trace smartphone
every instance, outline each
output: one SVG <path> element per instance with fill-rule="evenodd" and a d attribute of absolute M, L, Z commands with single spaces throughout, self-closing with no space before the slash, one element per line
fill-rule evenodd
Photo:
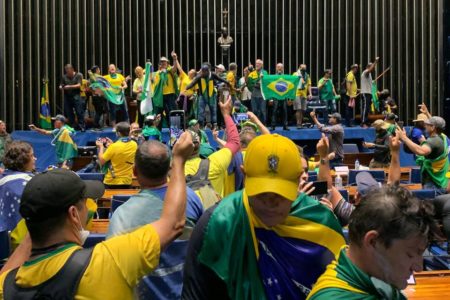
<path fill-rule="evenodd" d="M 240 124 L 244 122 L 248 121 L 248 118 L 249 119 L 247 114 L 245 113 L 235 113 L 233 116 L 233 117 L 235 124 Z"/>
<path fill-rule="evenodd" d="M 314 191 L 310 194 L 311 196 L 320 195 L 324 195 L 328 193 L 328 190 L 327 181 L 316 181 L 315 183 L 314 181 L 312 187 L 315 187 Z"/>
<path fill-rule="evenodd" d="M 404 122 L 402 121 L 398 121 L 397 124 L 400 129 L 403 129 L 404 125 Z"/>
<path fill-rule="evenodd" d="M 172 148 L 174 145 L 186 128 L 185 125 L 185 112 L 182 110 L 174 110 L 169 113 L 170 127 L 169 126 L 170 135 L 170 139 L 169 144 Z"/>

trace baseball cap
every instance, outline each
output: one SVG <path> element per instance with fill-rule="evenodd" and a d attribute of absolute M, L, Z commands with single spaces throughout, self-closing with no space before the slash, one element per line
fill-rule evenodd
<path fill-rule="evenodd" d="M 379 119 L 374 122 L 373 121 L 372 127 L 376 128 L 377 129 L 381 128 L 387 130 L 389 127 L 391 125 L 385 122 L 384 121 L 384 120 Z"/>
<path fill-rule="evenodd" d="M 57 120 L 62 122 L 65 123 L 66 123 L 66 119 L 63 115 L 60 114 L 56 115 L 57 116 L 50 118 L 54 121 Z"/>
<path fill-rule="evenodd" d="M 247 149 L 244 162 L 245 178 L 245 187 L 246 193 L 250 196 L 254 196 L 263 193 L 275 193 L 293 201 L 297 198 L 297 189 L 300 176 L 302 172 L 300 157 L 296 145 L 289 139 L 277 134 L 269 134 L 256 137 L 249 145 Z"/>
<path fill-rule="evenodd" d="M 234 107 L 239 108 L 240 108 L 241 104 L 242 103 L 238 100 L 237 99 L 234 103 Z"/>
<path fill-rule="evenodd" d="M 210 68 L 208 64 L 204 64 L 201 66 L 201 70 L 208 71 L 209 71 L 209 67 Z"/>
<path fill-rule="evenodd" d="M 166 57 L 162 56 L 159 61 L 161 62 L 166 61 L 164 62 L 169 62 L 169 61 Z"/>
<path fill-rule="evenodd" d="M 57 216 L 65 212 L 70 206 L 75 204 L 83 198 L 91 198 L 96 199 L 101 197 L 105 190 L 102 182 L 93 180 L 83 180 L 73 171 L 65 169 L 54 169 L 34 176 L 26 185 L 21 198 L 20 209 L 20 213 L 24 219 L 34 221 L 42 221 L 48 218 Z"/>
<path fill-rule="evenodd" d="M 350 69 L 357 68 L 358 68 L 358 64 L 355 64 L 351 65 Z"/>
<path fill-rule="evenodd" d="M 191 127 L 196 125 L 197 123 L 198 125 L 198 120 L 194 119 L 193 119 L 189 121 L 188 126 Z"/>
<path fill-rule="evenodd" d="M 355 179 L 356 181 L 357 189 L 359 194 L 364 195 L 370 190 L 375 187 L 379 187 L 382 185 L 378 182 L 377 182 L 369 172 L 358 172 Z"/>
<path fill-rule="evenodd" d="M 425 123 L 425 124 L 434 126 L 437 128 L 441 129 L 445 129 L 446 123 L 444 119 L 438 116 L 432 116 L 432 117 L 424 121 Z"/>
<path fill-rule="evenodd" d="M 217 65 L 214 67 L 223 71 L 225 71 L 226 70 L 223 64 L 218 64 L 220 65 Z"/>
<path fill-rule="evenodd" d="M 258 126 L 254 123 L 250 121 L 247 121 L 241 124 L 241 128 L 248 127 L 253 128 L 256 133 L 258 130 Z"/>
<path fill-rule="evenodd" d="M 341 114 L 336 112 L 337 113 L 334 113 L 327 116 L 330 118 L 334 118 L 339 122 L 341 122 L 342 116 L 341 118 Z"/>
<path fill-rule="evenodd" d="M 411 122 L 416 122 L 425 121 L 429 118 L 428 117 L 426 114 L 422 113 L 418 114 L 416 119 Z"/>

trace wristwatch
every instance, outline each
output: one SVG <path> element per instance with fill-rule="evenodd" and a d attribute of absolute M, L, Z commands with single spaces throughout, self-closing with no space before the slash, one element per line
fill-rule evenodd
<path fill-rule="evenodd" d="M 324 158 L 322 158 L 321 157 L 320 162 L 321 165 L 325 165 L 326 164 L 328 160 Z"/>

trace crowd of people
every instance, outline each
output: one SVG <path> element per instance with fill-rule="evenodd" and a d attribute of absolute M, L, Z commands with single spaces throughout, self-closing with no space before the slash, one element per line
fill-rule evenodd
<path fill-rule="evenodd" d="M 0 272 L 0 299 L 59 298 L 91 299 L 280 299 L 406 299 L 401 291 L 412 274 L 422 270 L 422 256 L 430 242 L 450 240 L 450 216 L 448 140 L 444 133 L 445 119 L 431 114 L 423 103 L 412 129 L 408 134 L 399 123 L 392 100 L 384 118 L 370 123 L 368 116 L 374 81 L 371 76 L 379 58 L 362 71 L 360 92 L 356 83 L 357 65 L 352 65 L 344 83 L 345 93 L 340 93 L 346 106 L 344 119 L 337 111 L 339 96 L 331 80 L 332 70 L 326 70 L 318 85 L 321 100 L 325 101 L 329 114 L 322 124 L 314 110 L 307 114 L 308 101 L 312 98 L 311 79 L 303 63 L 295 73 L 300 79 L 293 104 L 296 125 L 301 128 L 306 116 L 322 134 L 316 146 L 317 161 L 312 162 L 292 140 L 268 130 L 277 124 L 277 113 L 281 110 L 281 125 L 288 129 L 288 102 L 280 100 L 266 101 L 261 93 L 261 77 L 267 76 L 262 59 L 245 68 L 243 78 L 237 79 L 237 64 L 230 64 L 228 73 L 220 64 L 213 73 L 210 63 L 203 64 L 198 74 L 194 69 L 184 72 L 176 54 L 172 52 L 173 67 L 163 56 L 152 80 L 156 90 L 160 89 L 162 102 L 155 103 L 153 113 L 142 115 L 130 124 L 125 100 L 118 104 L 108 102 L 110 125 L 114 125 L 117 140 L 103 138 L 96 141 L 97 155 L 96 170 L 105 174 L 103 182 L 83 180 L 71 169 L 74 128 L 85 129 L 83 97 L 79 93 L 83 85 L 83 77 L 68 64 L 62 86 L 68 111 L 53 118 L 55 130 L 45 130 L 30 124 L 30 129 L 53 137 L 52 144 L 57 148 L 58 168 L 40 173 L 35 172 L 35 158 L 32 145 L 23 141 L 13 141 L 6 132 L 4 122 L 0 121 L 0 156 L 3 162 L 0 182 L 0 231 L 10 231 L 13 251 Z M 375 149 L 369 168 L 388 168 L 387 182 L 379 182 L 368 172 L 360 171 L 356 177 L 357 192 L 350 201 L 344 199 L 342 187 L 333 181 L 332 169 L 344 165 L 344 123 L 353 120 L 353 106 L 360 95 L 362 125 L 374 127 L 376 134 L 375 141 L 364 141 L 363 147 Z M 106 189 L 132 189 L 134 177 L 141 189 L 112 213 L 105 240 L 90 248 L 83 249 L 96 209 L 94 199 L 102 198 Z M 423 188 L 434 190 L 435 198 L 428 200 L 419 200 L 401 184 L 400 149 L 413 155 L 421 170 Z M 171 148 L 162 142 L 160 129 L 171 111 L 182 108 L 188 118 L 187 127 Z M 127 79 L 111 64 L 106 80 L 119 89 L 118 96 L 128 87 Z M 137 67 L 133 90 L 138 100 L 144 92 L 144 68 Z M 203 129 L 208 121 L 212 124 L 212 137 L 219 146 L 216 150 Z M 93 91 L 97 108 L 103 113 L 105 108 L 103 96 Z M 316 195 L 314 182 L 324 182 L 327 191 Z M 245 114 L 248 120 L 236 123 L 236 112 Z M 309 172 L 317 170 L 317 181 L 308 180 Z M 100 76 L 99 67 L 92 67 L 91 77 Z M 276 67 L 277 74 L 284 74 L 284 67 L 280 62 Z M 267 118 L 267 103 L 271 103 L 273 115 Z M 120 111 L 125 112 L 118 123 L 115 113 Z M 218 129 L 220 121 L 224 126 L 223 134 Z M 211 115 L 205 118 L 207 106 Z M 103 118 L 95 116 L 96 124 Z"/>
<path fill-rule="evenodd" d="M 223 63 L 213 66 L 208 62 L 203 63 L 198 71 L 194 69 L 183 70 L 176 53 L 171 51 L 172 64 L 167 57 L 162 56 L 154 70 L 150 69 L 151 92 L 153 97 L 153 115 L 161 115 L 163 119 L 159 126 L 169 126 L 169 113 L 173 110 L 183 110 L 188 118 L 198 120 L 202 128 L 206 126 L 213 128 L 225 126 L 218 112 L 219 108 L 218 103 L 224 94 L 230 93 L 234 102 L 239 101 L 249 110 L 254 112 L 259 119 L 273 130 L 280 124 L 284 130 L 289 130 L 289 125 L 295 125 L 299 129 L 303 129 L 305 123 L 313 123 L 307 113 L 319 103 L 326 108 L 325 116 L 342 110 L 345 126 L 354 126 L 358 110 L 361 127 L 370 127 L 369 113 L 396 114 L 397 107 L 388 90 L 378 91 L 376 83 L 380 76 L 373 80 L 372 75 L 379 61 L 378 57 L 361 72 L 360 80 L 357 80 L 359 65 L 352 64 L 343 81 L 337 87 L 333 83 L 333 74 L 331 69 L 325 69 L 314 89 L 306 64 L 300 64 L 297 70 L 292 73 L 286 72 L 282 63 L 276 63 L 274 75 L 293 75 L 299 77 L 299 84 L 295 88 L 295 97 L 286 100 L 266 99 L 262 94 L 261 79 L 268 74 L 261 59 L 257 59 L 254 66 L 250 64 L 242 69 L 242 77 L 238 77 L 238 64 L 230 63 L 227 70 Z M 142 127 L 147 113 L 141 114 L 139 104 L 146 94 L 145 69 L 141 66 L 135 67 L 133 76 L 126 76 L 113 64 L 108 65 L 108 73 L 103 76 L 99 67 L 95 65 L 89 71 L 86 80 L 71 64 L 67 64 L 59 87 L 64 95 L 64 114 L 73 128 L 84 131 L 89 126 L 97 128 L 109 126 L 114 127 L 118 117 L 122 121 L 130 122 L 128 103 L 136 102 L 136 120 Z M 114 98 L 106 97 L 97 85 L 92 85 L 100 79 L 105 81 L 110 93 L 114 94 Z"/>

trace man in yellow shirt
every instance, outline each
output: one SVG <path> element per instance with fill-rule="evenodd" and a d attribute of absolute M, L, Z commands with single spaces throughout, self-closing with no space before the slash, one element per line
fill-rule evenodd
<path fill-rule="evenodd" d="M 160 252 L 182 233 L 185 222 L 186 198 L 186 186 L 183 171 L 186 158 L 191 155 L 193 147 L 190 135 L 185 133 L 180 138 L 174 148 L 169 186 L 166 194 L 160 219 L 128 234 L 118 236 L 96 245 L 80 263 L 85 269 L 81 270 L 79 279 L 72 282 L 69 286 L 72 290 L 61 290 L 61 286 L 68 286 L 64 281 L 72 273 L 60 274 L 61 270 L 68 270 L 67 266 L 81 269 L 68 260 L 74 255 L 80 257 L 77 253 L 87 236 L 84 226 L 88 217 L 86 203 L 86 197 L 99 198 L 104 193 L 101 183 L 93 181 L 83 181 L 72 171 L 61 169 L 51 171 L 37 175 L 28 183 L 21 198 L 20 211 L 25 220 L 31 239 L 21 245 L 11 257 L 0 276 L 0 299 L 21 299 L 25 292 L 38 292 L 53 299 L 60 299 L 64 295 L 71 299 L 133 299 L 133 290 L 140 279 L 151 271 L 158 265 Z M 54 289 L 46 289 L 47 284 L 53 285 Z"/>
<path fill-rule="evenodd" d="M 355 76 L 358 70 L 358 64 L 353 64 L 350 71 L 346 74 L 346 93 L 343 98 L 343 102 L 345 114 L 345 125 L 351 128 L 352 124 L 353 114 L 353 109 L 355 105 L 355 101 L 357 96 L 357 84 Z"/>
<path fill-rule="evenodd" d="M 106 148 L 107 146 L 106 152 L 104 142 L 99 139 L 96 143 L 98 150 L 98 157 L 101 165 L 107 167 L 107 172 L 104 181 L 105 187 L 109 189 L 126 189 L 131 187 L 134 161 L 137 148 L 137 143 L 133 141 L 129 136 L 130 130 L 130 125 L 125 122 L 121 122 L 116 125 L 116 132 L 118 136 L 118 140 L 114 143 L 109 139 L 107 139 Z"/>
<path fill-rule="evenodd" d="M 115 65 L 110 63 L 108 70 L 109 74 L 103 77 L 111 84 L 111 88 L 118 94 L 120 93 L 122 96 L 122 100 L 123 100 L 122 104 L 115 104 L 108 101 L 108 105 L 110 120 L 110 124 L 113 128 L 116 123 L 116 115 L 117 111 L 122 111 L 123 115 L 124 121 L 129 122 L 128 110 L 124 94 L 124 91 L 128 86 L 125 79 L 122 75 L 118 73 Z"/>
<path fill-rule="evenodd" d="M 170 122 L 169 115 L 170 111 L 177 109 L 176 99 L 179 92 L 177 84 L 177 77 L 176 73 L 178 61 L 177 59 L 177 55 L 173 50 L 171 54 L 173 61 L 173 66 L 169 66 L 169 61 L 166 57 L 162 56 L 159 62 L 159 70 L 155 72 L 153 80 L 154 90 L 154 94 L 156 94 L 153 100 L 154 108 L 153 114 L 162 114 L 163 110 L 165 112 L 167 124 Z M 159 100 L 156 101 L 156 99 L 162 99 L 162 102 Z M 162 92 L 162 98 L 160 97 Z"/>
<path fill-rule="evenodd" d="M 312 96 L 311 91 L 311 80 L 310 76 L 306 71 L 307 67 L 306 64 L 301 64 L 299 68 L 293 75 L 299 76 L 300 78 L 299 84 L 296 91 L 296 98 L 294 102 L 294 108 L 296 117 L 297 129 L 301 129 L 303 121 L 303 115 L 307 108 L 307 99 L 311 99 Z"/>
<path fill-rule="evenodd" d="M 197 74 L 196 70 L 194 69 L 189 70 L 188 74 L 185 73 L 182 68 L 180 63 L 178 62 L 176 66 L 178 70 L 179 74 L 179 87 L 180 95 L 178 101 L 178 108 L 184 110 L 189 119 L 189 117 L 196 118 L 193 108 L 193 104 L 195 99 L 194 93 L 196 92 L 196 87 L 192 87 L 190 90 L 185 88 L 190 84 Z"/>
<path fill-rule="evenodd" d="M 231 93 L 233 104 L 236 100 L 236 92 L 238 91 L 237 88 L 237 82 L 236 78 L 237 72 L 237 67 L 238 67 L 236 63 L 230 63 L 229 68 L 229 70 L 226 75 L 226 79 L 230 84 L 230 95 Z"/>

